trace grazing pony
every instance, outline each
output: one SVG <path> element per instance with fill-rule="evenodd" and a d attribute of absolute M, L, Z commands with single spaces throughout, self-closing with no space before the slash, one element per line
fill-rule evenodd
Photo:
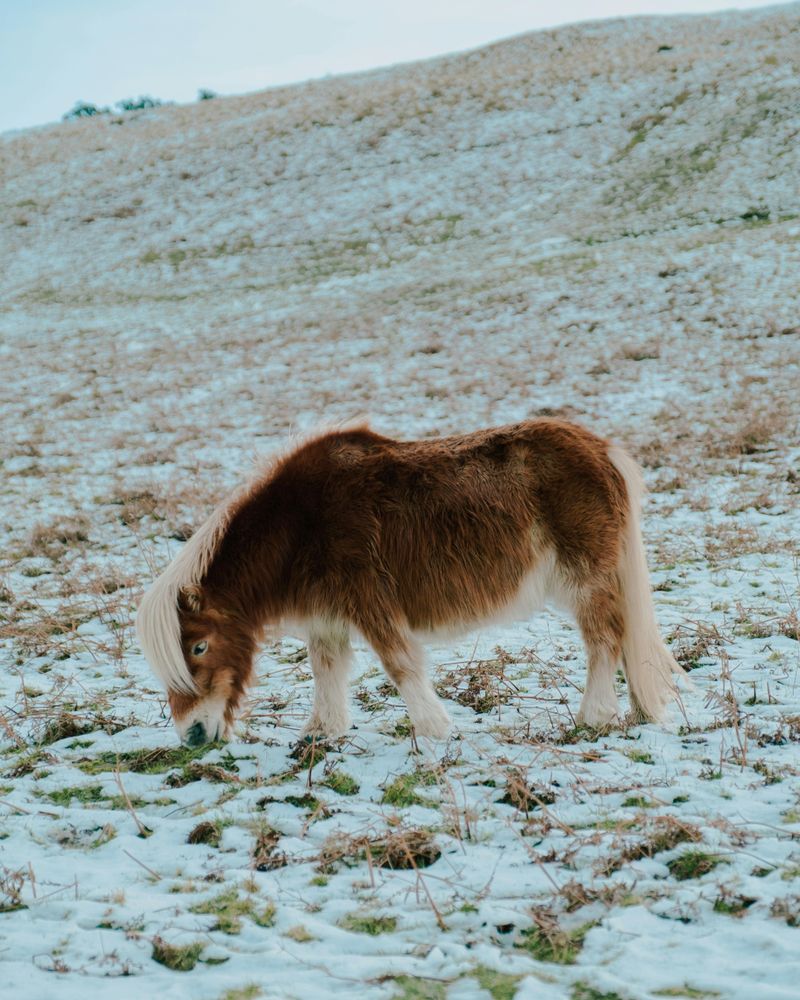
<path fill-rule="evenodd" d="M 660 720 L 675 690 L 672 674 L 682 672 L 658 634 L 638 516 L 642 486 L 638 466 L 623 450 L 576 425 L 553 419 L 539 419 L 459 436 L 408 442 L 383 437 L 364 426 L 321 434 L 290 451 L 216 510 L 145 594 L 138 611 L 137 630 L 145 655 L 167 690 L 174 722 L 182 740 L 192 746 L 227 736 L 252 677 L 254 655 L 267 625 L 304 636 L 315 681 L 313 709 L 304 734 L 340 736 L 351 727 L 347 695 L 351 632 L 367 640 L 404 699 L 417 735 L 445 737 L 450 721 L 427 675 L 419 635 L 470 630 L 489 622 L 525 619 L 549 601 L 574 615 L 586 644 L 588 673 L 579 719 L 592 727 L 620 720 L 614 681 L 617 665 L 624 666 L 635 721 Z"/>

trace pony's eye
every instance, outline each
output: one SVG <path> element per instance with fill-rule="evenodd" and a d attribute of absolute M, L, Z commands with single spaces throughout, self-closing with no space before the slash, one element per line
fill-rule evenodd
<path fill-rule="evenodd" d="M 192 648 L 192 655 L 196 657 L 202 656 L 206 651 L 208 647 L 208 643 L 205 639 L 195 644 Z"/>

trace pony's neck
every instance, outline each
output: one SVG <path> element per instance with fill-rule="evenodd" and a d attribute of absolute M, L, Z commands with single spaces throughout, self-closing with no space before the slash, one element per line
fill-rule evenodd
<path fill-rule="evenodd" d="M 269 620 L 279 618 L 283 611 L 281 597 L 281 579 L 285 576 L 288 551 L 288 527 L 281 513 L 272 479 L 254 484 L 244 497 L 236 501 L 204 581 L 212 596 L 212 601 L 258 632 Z"/>

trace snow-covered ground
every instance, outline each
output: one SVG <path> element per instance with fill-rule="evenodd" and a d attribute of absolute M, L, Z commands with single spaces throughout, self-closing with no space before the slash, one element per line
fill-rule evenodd
<path fill-rule="evenodd" d="M 0 354 L 3 426 L 0 510 L 0 984 L 19 997 L 315 998 L 324 996 L 634 1000 L 660 997 L 797 998 L 800 979 L 800 547 L 800 318 L 800 4 L 755 13 L 598 23 L 529 35 L 463 56 L 200 104 L 88 120 L 1 137 Z M 669 724 L 598 734 L 574 728 L 585 664 L 575 628 L 554 615 L 430 648 L 432 671 L 457 725 L 451 741 L 411 748 L 404 709 L 367 649 L 358 651 L 352 684 L 356 729 L 310 758 L 295 746 L 312 694 L 304 648 L 289 638 L 264 648 L 259 680 L 233 743 L 199 754 L 181 750 L 131 627 L 138 596 L 222 493 L 246 477 L 254 460 L 312 425 L 366 414 L 387 434 L 427 437 L 545 413 L 570 416 L 625 443 L 644 465 L 650 490 L 644 521 L 660 624 L 694 682 Z"/>

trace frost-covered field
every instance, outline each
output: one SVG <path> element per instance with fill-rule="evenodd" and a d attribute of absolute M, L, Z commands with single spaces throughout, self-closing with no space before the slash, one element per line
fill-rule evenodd
<path fill-rule="evenodd" d="M 469 55 L 203 104 L 79 122 L 0 137 L 2 486 L 0 493 L 0 984 L 14 997 L 316 998 L 320 997 L 629 1000 L 660 997 L 797 998 L 800 979 L 800 547 L 800 319 L 800 4 L 754 14 L 593 24 L 519 38 Z M 380 431 L 412 437 L 460 431 L 546 412 L 574 418 L 625 443 L 646 467 L 645 529 L 661 627 L 693 680 L 669 724 L 599 734 L 574 727 L 585 663 L 575 628 L 554 615 L 431 648 L 431 670 L 457 724 L 450 741 L 412 748 L 403 707 L 367 649 L 358 650 L 352 685 L 356 725 L 348 739 L 312 750 L 296 746 L 312 687 L 304 647 L 287 637 L 264 648 L 259 680 L 233 743 L 197 753 L 179 748 L 161 694 L 135 642 L 131 621 L 142 589 L 222 495 L 295 431 L 366 413 Z"/>

